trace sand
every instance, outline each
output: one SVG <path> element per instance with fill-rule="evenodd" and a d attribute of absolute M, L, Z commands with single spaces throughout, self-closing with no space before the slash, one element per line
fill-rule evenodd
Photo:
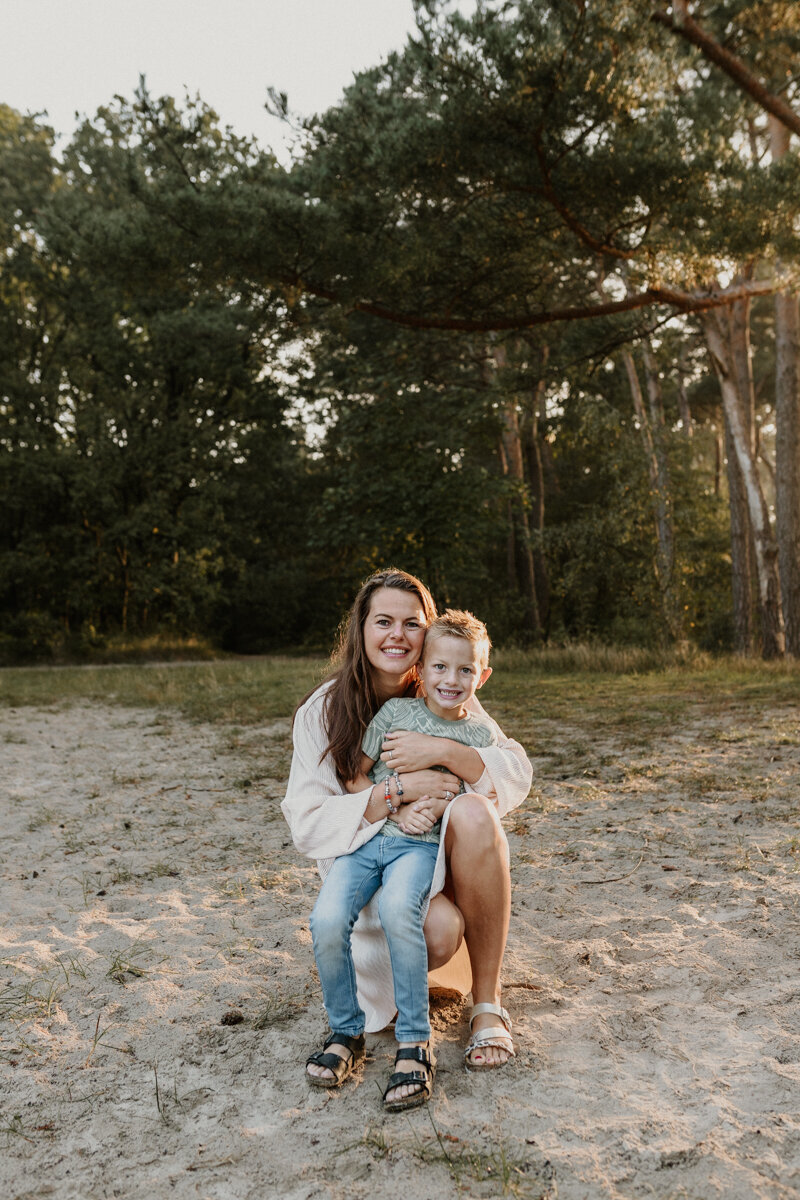
<path fill-rule="evenodd" d="M 512 928 L 503 976 L 519 1054 L 507 1070 L 467 1075 L 462 1066 L 466 1007 L 461 997 L 437 997 L 433 1009 L 439 1067 L 433 1104 L 409 1114 L 384 1116 L 379 1103 L 393 1047 L 391 1032 L 369 1037 L 367 1063 L 338 1093 L 310 1090 L 301 1065 L 325 1028 L 307 928 L 317 872 L 295 853 L 279 809 L 290 754 L 288 721 L 247 729 L 191 724 L 171 713 L 92 705 L 1 711 L 3 851 L 0 921 L 0 1195 L 11 1198 L 289 1198 L 500 1196 L 590 1198 L 779 1198 L 800 1196 L 800 942 L 796 808 L 800 760 L 797 712 L 789 707 L 749 708 L 744 702 L 731 718 L 697 706 L 645 748 L 625 740 L 624 731 L 588 741 L 581 727 L 541 722 L 533 789 L 525 806 L 507 819 L 514 885 Z"/>

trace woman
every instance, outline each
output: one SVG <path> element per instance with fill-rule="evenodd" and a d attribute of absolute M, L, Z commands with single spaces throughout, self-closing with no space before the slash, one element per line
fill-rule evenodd
<path fill-rule="evenodd" d="M 391 792 L 396 814 L 388 812 L 382 784 L 348 795 L 341 781 L 357 776 L 364 730 L 380 706 L 391 697 L 416 694 L 416 672 L 427 625 L 436 614 L 432 596 L 420 581 L 404 572 L 391 569 L 375 574 L 361 587 L 341 634 L 336 673 L 297 708 L 294 729 L 294 754 L 283 810 L 298 851 L 317 860 L 323 878 L 335 857 L 352 851 L 375 835 L 386 819 L 403 820 L 403 807 L 425 800 L 443 820 L 440 849 L 424 928 L 431 970 L 438 969 L 435 982 L 469 990 L 469 965 L 474 1006 L 466 1064 L 471 1069 L 502 1067 L 514 1053 L 507 1014 L 500 1006 L 500 973 L 510 914 L 510 880 L 507 843 L 498 818 L 525 800 L 533 771 L 521 746 L 498 731 L 498 745 L 478 750 L 444 739 L 401 731 L 388 736 L 382 758 L 398 771 L 402 792 Z M 360 1003 L 366 1014 L 368 1032 L 383 1029 L 394 1014 L 391 966 L 374 899 L 364 910 L 354 929 L 352 942 Z M 464 939 L 469 957 L 466 978 L 462 959 L 460 979 L 456 954 Z M 325 1048 L 345 1060 L 351 1051 L 335 1044 Z M 309 1074 L 324 1074 L 325 1068 L 309 1066 Z M 434 763 L 446 767 L 450 773 L 431 769 Z M 457 796 L 463 779 L 466 792 Z"/>

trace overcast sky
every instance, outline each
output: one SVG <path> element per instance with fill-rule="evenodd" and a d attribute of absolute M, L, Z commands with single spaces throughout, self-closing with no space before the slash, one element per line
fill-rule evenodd
<path fill-rule="evenodd" d="M 263 109 L 269 85 L 288 93 L 291 109 L 305 116 L 334 104 L 357 70 L 374 65 L 394 49 L 401 48 L 414 27 L 412 0 L 6 0 L 2 0 L 3 67 L 0 76 L 0 100 L 23 112 L 45 112 L 59 134 L 70 136 L 76 125 L 76 113 L 90 116 L 117 93 L 130 99 L 143 73 L 151 95 L 198 93 L 236 133 L 256 136 L 261 144 L 279 150 L 286 133 Z M 465 12 L 474 6 L 467 0 L 459 5 Z"/>

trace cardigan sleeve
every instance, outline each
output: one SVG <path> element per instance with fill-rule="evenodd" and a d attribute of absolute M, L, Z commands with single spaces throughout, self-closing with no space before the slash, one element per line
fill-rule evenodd
<path fill-rule="evenodd" d="M 365 820 L 364 813 L 371 795 L 371 788 L 352 794 L 345 793 L 338 779 L 330 755 L 324 754 L 328 741 L 323 722 L 323 706 L 325 687 L 317 690 L 296 713 L 293 732 L 294 749 L 286 794 L 281 807 L 290 829 L 294 843 L 299 852 L 311 858 L 326 859 L 350 853 L 375 835 L 383 824 L 383 820 L 371 823 Z"/>
<path fill-rule="evenodd" d="M 485 747 L 474 747 L 484 764 L 484 771 L 478 781 L 470 786 L 471 791 L 485 796 L 494 802 L 501 817 L 521 804 L 527 796 L 531 785 L 533 770 L 532 765 L 523 747 L 515 740 L 507 737 L 480 704 L 475 696 L 468 707 L 482 716 L 493 726 L 497 734 L 497 744 Z"/>

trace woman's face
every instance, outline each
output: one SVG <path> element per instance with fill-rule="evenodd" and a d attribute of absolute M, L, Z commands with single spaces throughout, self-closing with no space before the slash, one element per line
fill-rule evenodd
<path fill-rule="evenodd" d="M 419 599 L 414 593 L 395 588 L 380 588 L 373 595 L 363 629 L 363 637 L 366 656 L 374 672 L 374 680 L 379 696 L 386 698 L 399 693 L 405 682 L 405 677 L 420 657 L 426 628 L 424 611 Z"/>

